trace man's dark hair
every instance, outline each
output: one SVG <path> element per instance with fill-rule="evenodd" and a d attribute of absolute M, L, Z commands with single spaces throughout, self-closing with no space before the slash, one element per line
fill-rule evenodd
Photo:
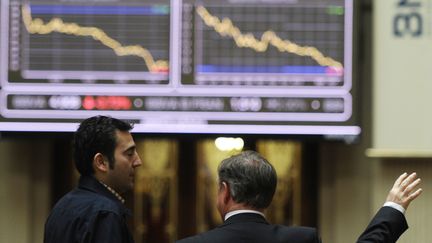
<path fill-rule="evenodd" d="M 111 169 L 114 168 L 114 153 L 117 142 L 116 139 L 116 131 L 129 131 L 132 129 L 132 125 L 123 121 L 114 118 L 103 116 L 94 116 L 82 121 L 74 136 L 73 149 L 75 164 L 77 169 L 81 175 L 90 175 L 95 174 L 92 165 L 94 156 L 99 153 L 107 157 Z"/>
<path fill-rule="evenodd" d="M 218 168 L 219 183 L 226 182 L 230 188 L 230 192 L 235 202 L 247 205 L 257 209 L 263 209 L 269 207 L 276 189 L 277 177 L 274 167 L 264 158 L 258 153 L 254 151 L 245 151 L 241 153 L 233 156 L 222 161 Z"/>

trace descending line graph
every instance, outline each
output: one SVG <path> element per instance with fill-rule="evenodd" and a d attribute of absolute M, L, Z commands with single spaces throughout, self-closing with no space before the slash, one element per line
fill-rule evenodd
<path fill-rule="evenodd" d="M 8 24 L 10 29 L 15 29 L 14 34 L 9 36 L 9 45 L 14 51 L 10 58 L 10 64 L 8 74 L 8 83 L 31 83 L 40 84 L 47 83 L 70 84 L 130 84 L 163 85 L 170 84 L 170 58 L 171 28 L 170 13 L 171 9 L 169 0 L 153 1 L 136 1 L 106 4 L 70 3 L 63 3 L 52 0 L 45 0 L 36 3 L 36 1 L 22 3 L 17 1 L 11 2 L 9 9 L 10 17 Z"/>
<path fill-rule="evenodd" d="M 343 67 L 341 63 L 331 58 L 326 56 L 316 48 L 312 46 L 302 46 L 287 40 L 280 38 L 275 32 L 270 30 L 266 31 L 262 34 L 260 39 L 255 38 L 253 34 L 249 33 L 243 34 L 239 28 L 235 26 L 229 18 L 223 18 L 222 20 L 216 16 L 212 15 L 204 6 L 197 6 L 196 10 L 199 16 L 200 16 L 207 26 L 212 27 L 216 32 L 225 37 L 227 36 L 233 38 L 237 46 L 243 48 L 250 48 L 258 52 L 265 52 L 268 48 L 270 44 L 275 47 L 281 52 L 287 52 L 302 56 L 307 56 L 313 58 L 320 66 L 328 66 L 336 69 L 340 72 Z"/>
<path fill-rule="evenodd" d="M 113 50 L 117 56 L 136 56 L 142 58 L 149 71 L 155 73 L 168 71 L 168 61 L 164 60 L 155 60 L 149 50 L 139 45 L 123 45 L 118 41 L 106 34 L 102 29 L 94 27 L 85 27 L 75 23 L 67 23 L 59 18 L 53 18 L 46 24 L 41 18 L 33 18 L 31 14 L 31 10 L 29 5 L 22 5 L 22 17 L 25 27 L 30 34 L 34 34 L 47 35 L 55 32 L 69 35 L 91 37 L 105 46 Z"/>
<path fill-rule="evenodd" d="M 182 42 L 182 84 L 217 85 L 234 85 L 279 86 L 302 87 L 323 86 L 342 87 L 350 85 L 350 77 L 345 75 L 351 73 L 351 61 L 345 53 L 351 53 L 352 46 L 349 28 L 351 21 L 345 13 L 346 7 L 342 1 L 334 1 L 328 4 L 322 2 L 308 1 L 292 3 L 278 3 L 265 4 L 260 1 L 246 1 L 233 4 L 229 1 L 216 3 L 208 1 L 196 2 L 185 0 L 183 13 Z"/>

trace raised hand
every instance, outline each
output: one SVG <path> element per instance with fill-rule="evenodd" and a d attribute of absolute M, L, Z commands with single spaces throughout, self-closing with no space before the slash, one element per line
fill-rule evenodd
<path fill-rule="evenodd" d="M 399 177 L 395 182 L 387 197 L 387 201 L 390 201 L 398 204 L 407 209 L 410 203 L 422 193 L 422 188 L 414 189 L 420 184 L 421 180 L 420 178 L 417 178 L 417 174 L 414 172 L 409 175 L 405 173 L 399 176 Z"/>

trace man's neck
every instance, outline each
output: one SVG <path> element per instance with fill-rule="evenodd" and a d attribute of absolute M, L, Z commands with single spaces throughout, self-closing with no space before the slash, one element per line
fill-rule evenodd
<path fill-rule="evenodd" d="M 227 209 L 225 214 L 223 218 L 225 220 L 234 215 L 241 213 L 256 213 L 261 215 L 264 216 L 263 211 L 265 210 L 263 209 L 259 209 L 240 203 L 234 202 L 236 201 L 230 201 L 232 202 L 227 205 Z"/>
<path fill-rule="evenodd" d="M 235 215 L 245 213 L 253 213 L 258 214 L 264 217 L 265 217 L 264 213 L 261 211 L 253 209 L 237 209 L 239 210 L 234 210 L 229 212 L 225 214 L 224 218 L 224 222 L 225 221 L 229 218 Z"/>

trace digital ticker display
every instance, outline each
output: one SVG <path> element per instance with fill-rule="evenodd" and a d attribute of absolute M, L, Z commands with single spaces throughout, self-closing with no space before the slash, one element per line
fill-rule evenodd
<path fill-rule="evenodd" d="M 135 123 L 134 131 L 148 133 L 299 134 L 322 135 L 358 135 L 360 131 L 355 107 L 356 103 L 355 85 L 352 81 L 352 64 L 353 0 L 119 0 L 1 0 L 0 69 L 1 84 L 0 111 L 0 131 L 74 131 L 81 119 L 100 114 L 129 120 Z"/>

